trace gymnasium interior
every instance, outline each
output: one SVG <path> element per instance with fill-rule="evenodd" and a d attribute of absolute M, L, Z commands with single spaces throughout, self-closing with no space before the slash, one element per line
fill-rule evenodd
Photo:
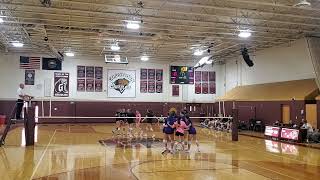
<path fill-rule="evenodd" d="M 0 180 L 160 180 L 165 179 L 188 180 L 263 180 L 267 179 L 294 180 L 319 180 L 320 169 L 320 0 L 0 0 Z"/>

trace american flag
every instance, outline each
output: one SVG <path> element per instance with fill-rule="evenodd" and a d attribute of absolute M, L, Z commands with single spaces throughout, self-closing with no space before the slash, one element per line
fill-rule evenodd
<path fill-rule="evenodd" d="M 40 65 L 41 57 L 30 57 L 20 56 L 20 69 L 40 69 Z"/>

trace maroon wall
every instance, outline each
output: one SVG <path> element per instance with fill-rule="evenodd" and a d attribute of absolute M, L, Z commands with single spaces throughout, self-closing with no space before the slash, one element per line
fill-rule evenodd
<path fill-rule="evenodd" d="M 235 106 L 239 111 L 239 121 L 244 121 L 248 123 L 250 118 L 253 118 L 261 120 L 267 125 L 272 124 L 277 120 L 281 121 L 282 117 L 282 110 L 281 106 L 284 105 L 289 105 L 290 107 L 290 116 L 294 123 L 298 123 L 300 122 L 302 118 L 306 118 L 304 114 L 300 114 L 302 109 L 305 113 L 305 101 L 300 101 L 294 100 L 296 101 L 245 101 L 235 102 Z M 232 110 L 233 102 L 228 101 L 230 102 L 225 102 L 225 108 L 226 114 L 227 116 L 232 114 Z M 218 103 L 215 104 L 216 110 L 217 112 L 218 110 Z M 222 107 L 222 102 L 221 105 Z"/>
<path fill-rule="evenodd" d="M 162 115 L 166 116 L 170 108 L 175 107 L 178 111 L 186 107 L 189 109 L 190 105 L 194 111 L 190 112 L 191 116 L 199 116 L 200 112 L 210 113 L 214 113 L 214 104 L 206 103 L 208 104 L 202 103 L 203 104 L 197 103 L 175 103 L 153 102 L 101 102 L 79 101 L 52 101 L 51 106 L 51 116 L 63 116 L 72 117 L 76 116 L 89 117 L 113 117 L 118 109 L 122 108 L 136 110 L 140 111 L 144 117 L 147 109 L 152 109 L 156 116 Z M 63 123 L 94 122 L 114 122 L 114 119 L 96 119 L 92 118 L 88 119 L 76 119 L 74 118 L 70 119 L 60 118 L 56 119 L 39 119 L 39 123 Z M 0 114 L 9 115 L 14 105 L 14 101 L 0 101 Z M 49 116 L 49 112 L 50 104 L 47 100 L 43 103 L 44 109 L 43 116 Z M 36 102 L 39 107 L 39 116 L 42 116 L 41 108 L 43 104 L 40 102 Z"/>

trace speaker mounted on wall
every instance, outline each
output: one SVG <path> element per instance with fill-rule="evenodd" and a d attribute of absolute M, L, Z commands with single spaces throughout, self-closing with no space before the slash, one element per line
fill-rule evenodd
<path fill-rule="evenodd" d="M 248 50 L 247 48 L 242 48 L 244 49 L 241 49 L 242 56 L 247 65 L 250 67 L 254 66 L 254 64 L 252 60 L 251 60 L 249 55 Z"/>

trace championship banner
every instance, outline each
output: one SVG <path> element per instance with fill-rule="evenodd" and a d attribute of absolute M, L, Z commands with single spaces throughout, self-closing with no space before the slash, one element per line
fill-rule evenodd
<path fill-rule="evenodd" d="M 69 97 L 69 73 L 59 72 L 55 72 L 54 75 L 54 96 L 57 97 Z"/>
<path fill-rule="evenodd" d="M 98 92 L 102 92 L 103 90 L 103 81 L 100 79 L 96 79 L 95 82 L 95 91 Z"/>
<path fill-rule="evenodd" d="M 209 80 L 209 76 L 208 78 L 209 74 L 207 71 L 202 71 L 202 82 L 207 82 Z"/>
<path fill-rule="evenodd" d="M 86 79 L 86 91 L 89 92 L 93 92 L 95 90 L 94 87 L 94 79 Z"/>
<path fill-rule="evenodd" d="M 140 93 L 146 93 L 149 91 L 147 90 L 148 82 L 147 81 L 140 81 Z"/>
<path fill-rule="evenodd" d="M 155 80 L 155 69 L 148 69 L 148 80 Z"/>
<path fill-rule="evenodd" d="M 195 85 L 195 93 L 197 94 L 201 94 L 201 83 L 200 82 L 196 82 Z"/>
<path fill-rule="evenodd" d="M 202 94 L 208 94 L 208 90 L 209 92 L 208 87 L 209 89 L 209 84 L 207 82 L 203 82 L 205 83 L 202 83 Z"/>
<path fill-rule="evenodd" d="M 103 67 L 95 67 L 95 79 L 103 79 Z"/>
<path fill-rule="evenodd" d="M 86 78 L 92 78 L 93 80 L 94 76 L 94 67 L 92 66 L 86 66 Z"/>
<path fill-rule="evenodd" d="M 132 70 L 108 70 L 108 75 L 107 73 L 108 81 L 108 89 L 107 91 L 108 97 L 117 97 L 121 98 L 132 97 L 136 97 L 136 71 Z"/>
<path fill-rule="evenodd" d="M 85 78 L 85 66 L 77 66 L 77 78 Z"/>
<path fill-rule="evenodd" d="M 179 96 L 179 85 L 172 85 L 172 96 Z"/>
<path fill-rule="evenodd" d="M 211 81 L 209 82 L 216 81 L 216 76 L 215 72 L 209 72 L 209 81 Z"/>
<path fill-rule="evenodd" d="M 155 93 L 155 81 L 148 81 L 148 93 Z"/>
<path fill-rule="evenodd" d="M 209 94 L 216 94 L 216 82 L 209 82 Z"/>
<path fill-rule="evenodd" d="M 77 79 L 77 91 L 81 91 L 84 92 L 85 90 L 85 79 Z"/>
<path fill-rule="evenodd" d="M 141 69 L 140 76 L 140 80 L 147 80 L 148 76 L 148 70 L 146 69 Z"/>
<path fill-rule="evenodd" d="M 156 72 L 156 81 L 163 81 L 163 70 L 161 69 L 157 69 Z"/>
<path fill-rule="evenodd" d="M 163 93 L 163 82 L 156 82 L 156 93 Z"/>
<path fill-rule="evenodd" d="M 35 70 L 25 70 L 25 85 L 34 85 L 35 79 Z"/>
<path fill-rule="evenodd" d="M 195 82 L 201 82 L 201 71 L 196 71 L 195 74 Z"/>

